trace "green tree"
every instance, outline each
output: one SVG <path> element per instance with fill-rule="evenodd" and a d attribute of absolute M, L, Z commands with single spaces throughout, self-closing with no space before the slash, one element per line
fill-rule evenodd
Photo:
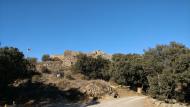
<path fill-rule="evenodd" d="M 102 79 L 107 80 L 109 79 L 109 75 L 108 75 L 107 71 L 109 68 L 110 61 L 102 58 L 103 57 L 98 56 L 97 58 L 94 58 L 90 56 L 88 56 L 84 54 L 79 54 L 77 57 L 78 60 L 77 61 L 74 65 L 75 66 L 73 66 L 76 71 L 78 71 L 87 76 L 90 78 L 95 79 Z"/>
<path fill-rule="evenodd" d="M 189 84 L 188 81 L 186 81 L 188 77 L 189 73 L 187 73 L 190 68 L 189 67 L 190 59 L 189 55 L 190 51 L 188 48 L 181 44 L 174 42 L 172 42 L 168 45 L 159 45 L 154 48 L 152 48 L 147 51 L 145 51 L 144 58 L 144 62 L 143 67 L 146 72 L 148 72 L 149 90 L 149 94 L 154 97 L 160 99 L 164 100 L 167 99 L 176 99 L 180 97 L 176 93 L 177 84 Z M 185 72 L 187 76 L 187 77 L 181 77 Z M 187 92 L 187 90 L 185 91 L 180 91 L 181 94 Z M 185 100 L 185 96 L 181 99 Z"/>
<path fill-rule="evenodd" d="M 44 54 L 42 57 L 42 61 L 50 61 L 51 59 L 49 54 Z"/>
<path fill-rule="evenodd" d="M 17 48 L 9 47 L 2 47 L 4 48 L 0 48 L 0 87 L 1 89 L 4 88 L 8 87 L 8 84 L 10 84 L 15 80 L 19 78 L 21 78 L 30 77 L 33 73 L 34 68 L 32 68 L 31 64 L 25 59 L 23 53 L 18 50 Z"/>
<path fill-rule="evenodd" d="M 28 57 L 26 58 L 29 62 L 29 63 L 33 64 L 37 64 L 37 58 L 33 57 Z"/>
<path fill-rule="evenodd" d="M 121 54 L 114 54 L 112 58 L 112 63 L 110 67 L 110 71 L 111 79 L 115 81 L 120 84 L 131 86 L 131 88 L 135 88 L 134 89 L 139 86 L 142 86 L 145 91 L 148 85 L 148 81 L 146 77 L 147 75 L 143 68 L 142 64 L 143 60 L 142 56 L 137 54 L 125 54 L 127 55 Z"/>
<path fill-rule="evenodd" d="M 128 85 L 127 80 L 127 73 L 128 75 L 127 70 L 129 69 L 130 65 L 128 62 L 123 61 L 119 61 L 117 62 L 113 62 L 111 63 L 109 72 L 110 78 L 111 80 L 116 82 L 116 83 L 124 85 Z"/>

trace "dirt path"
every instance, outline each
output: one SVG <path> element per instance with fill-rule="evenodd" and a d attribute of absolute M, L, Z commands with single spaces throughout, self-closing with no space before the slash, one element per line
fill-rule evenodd
<path fill-rule="evenodd" d="M 147 97 L 143 96 L 134 96 L 132 97 L 128 97 L 120 98 L 113 100 L 102 102 L 98 104 L 89 106 L 87 107 L 148 107 L 145 105 L 145 101 Z"/>

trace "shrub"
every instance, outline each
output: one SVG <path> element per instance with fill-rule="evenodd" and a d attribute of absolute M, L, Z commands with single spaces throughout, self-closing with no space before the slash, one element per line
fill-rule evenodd
<path fill-rule="evenodd" d="M 141 55 L 135 54 L 114 54 L 112 58 L 112 63 L 110 67 L 110 71 L 111 79 L 120 84 L 125 85 L 131 86 L 131 88 L 135 89 L 140 86 L 140 87 L 142 86 L 145 91 L 148 85 L 147 75 L 143 68 L 142 64 L 143 60 Z"/>
<path fill-rule="evenodd" d="M 109 68 L 110 61 L 102 58 L 102 57 L 99 56 L 96 58 L 91 57 L 84 54 L 79 54 L 77 57 L 78 60 L 77 61 L 74 65 L 73 67 L 75 71 L 81 72 L 83 74 L 89 77 L 89 78 L 96 79 L 103 79 L 108 80 L 109 78 L 108 74 L 107 73 L 107 72 Z"/>
<path fill-rule="evenodd" d="M 42 65 L 41 72 L 44 73 L 50 74 L 51 72 L 47 67 L 43 66 Z"/>
<path fill-rule="evenodd" d="M 49 54 L 44 54 L 42 57 L 42 61 L 50 61 L 51 59 Z"/>
<path fill-rule="evenodd" d="M 34 72 L 35 68 L 32 64 L 31 65 L 29 61 L 24 58 L 24 54 L 17 49 L 18 48 L 8 47 L 2 47 L 4 48 L 0 48 L 0 88 L 4 88 L 9 86 L 7 85 L 10 84 L 15 80 L 19 78 L 23 78 L 30 77 Z"/>
<path fill-rule="evenodd" d="M 27 59 L 29 63 L 33 64 L 37 64 L 37 58 L 32 57 L 28 57 L 25 59 Z"/>
<path fill-rule="evenodd" d="M 190 96 L 187 94 L 189 90 L 188 86 L 181 89 L 181 91 L 176 92 L 177 84 L 189 84 L 189 79 L 190 71 L 189 73 L 190 65 L 190 50 L 184 46 L 184 45 L 173 42 L 172 42 L 168 45 L 160 45 L 156 46 L 156 48 L 149 49 L 148 51 L 145 51 L 144 58 L 144 70 L 149 74 L 148 78 L 149 82 L 149 94 L 154 97 L 162 100 L 169 99 L 176 99 L 184 101 L 188 99 L 185 96 Z M 185 95 L 184 96 L 180 96 L 183 95 Z"/>

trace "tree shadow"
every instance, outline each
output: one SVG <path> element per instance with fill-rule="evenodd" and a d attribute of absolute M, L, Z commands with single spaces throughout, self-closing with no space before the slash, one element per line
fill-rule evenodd
<path fill-rule="evenodd" d="M 5 91 L 7 93 L 0 97 L 0 105 L 9 104 L 13 104 L 13 100 L 18 106 L 18 104 L 22 104 L 35 105 L 39 104 L 43 102 L 47 104 L 50 103 L 64 101 L 77 102 L 85 99 L 87 97 L 82 93 L 77 90 L 79 89 L 70 89 L 66 91 L 61 90 L 56 87 L 52 84 L 47 85 L 39 82 L 31 83 L 32 82 L 28 82 L 23 84 L 18 87 L 12 87 Z"/>
<path fill-rule="evenodd" d="M 85 106 L 96 105 L 94 104 L 99 104 L 101 102 L 99 102 L 97 97 L 92 98 L 90 101 L 87 102 Z"/>

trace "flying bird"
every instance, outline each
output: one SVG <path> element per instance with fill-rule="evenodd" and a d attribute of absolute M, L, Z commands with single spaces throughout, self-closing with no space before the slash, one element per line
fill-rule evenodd
<path fill-rule="evenodd" d="M 33 49 L 29 48 L 26 50 L 30 51 Z"/>

